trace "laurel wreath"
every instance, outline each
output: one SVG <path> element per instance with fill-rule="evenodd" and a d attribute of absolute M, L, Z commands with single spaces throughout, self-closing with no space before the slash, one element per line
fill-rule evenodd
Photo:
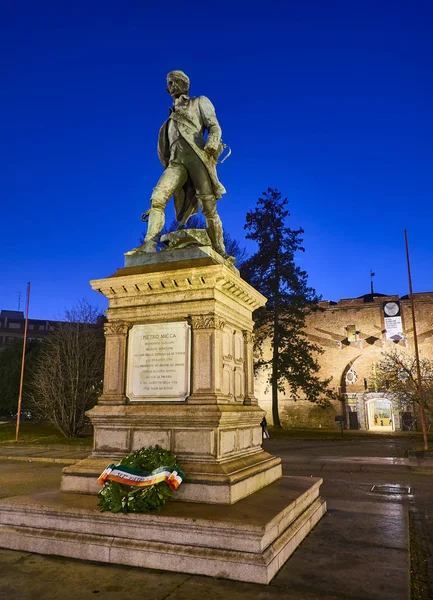
<path fill-rule="evenodd" d="M 99 508 L 100 512 L 109 511 L 116 513 L 147 513 L 153 511 L 160 510 L 171 497 L 173 492 L 165 481 L 149 485 L 143 488 L 139 488 L 107 480 L 98 494 L 99 500 Z M 143 448 L 129 454 L 120 461 L 119 465 L 145 471 L 151 471 L 163 466 L 178 471 L 182 471 L 174 454 L 156 445 L 155 447 Z"/>

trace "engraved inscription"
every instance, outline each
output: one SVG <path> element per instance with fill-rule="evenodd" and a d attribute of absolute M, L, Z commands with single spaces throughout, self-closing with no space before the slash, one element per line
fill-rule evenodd
<path fill-rule="evenodd" d="M 129 335 L 128 356 L 127 387 L 127 395 L 132 402 L 165 401 L 184 401 L 190 393 L 190 326 L 185 322 L 141 325 L 135 325 L 131 330 Z"/>

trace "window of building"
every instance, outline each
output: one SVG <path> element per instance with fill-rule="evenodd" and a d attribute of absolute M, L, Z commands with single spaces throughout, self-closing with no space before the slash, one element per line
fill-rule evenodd
<path fill-rule="evenodd" d="M 15 329 L 19 329 L 21 328 L 21 324 L 19 323 L 9 322 L 8 327 L 9 325 L 9 328 Z"/>
<path fill-rule="evenodd" d="M 357 336 L 356 329 L 355 325 L 348 325 L 346 328 L 347 334 L 347 338 L 349 342 L 356 342 L 357 340 Z"/>

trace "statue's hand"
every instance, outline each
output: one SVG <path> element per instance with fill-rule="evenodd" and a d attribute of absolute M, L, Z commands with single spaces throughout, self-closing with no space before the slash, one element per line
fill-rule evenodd
<path fill-rule="evenodd" d="M 150 209 L 148 210 L 141 215 L 141 220 L 144 222 L 148 222 L 149 215 L 150 211 Z"/>
<path fill-rule="evenodd" d="M 214 159 L 216 160 L 217 159 L 219 155 L 220 145 L 220 140 L 215 136 L 210 135 L 207 140 L 204 149 L 206 153 Z"/>

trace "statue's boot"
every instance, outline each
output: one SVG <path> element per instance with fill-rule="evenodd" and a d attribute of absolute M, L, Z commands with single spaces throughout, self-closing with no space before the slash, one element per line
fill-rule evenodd
<path fill-rule="evenodd" d="M 164 225 L 165 221 L 164 209 L 152 206 L 150 210 L 145 213 L 148 219 L 148 229 L 143 245 L 138 249 L 142 252 L 151 253 L 156 252 L 160 233 Z"/>
<path fill-rule="evenodd" d="M 207 226 L 206 230 L 208 234 L 212 244 L 213 249 L 220 254 L 224 258 L 228 258 L 229 256 L 226 251 L 223 239 L 223 233 L 221 221 L 218 216 L 218 220 L 214 219 L 207 219 Z"/>
<path fill-rule="evenodd" d="M 222 224 L 219 216 L 215 213 L 215 217 L 207 218 L 206 221 L 206 230 L 208 234 L 212 244 L 213 249 L 218 253 L 224 258 L 227 259 L 231 258 L 229 254 L 226 251 L 224 241 Z"/>
<path fill-rule="evenodd" d="M 226 252 L 223 235 L 222 222 L 216 210 L 216 199 L 212 196 L 197 195 L 202 207 L 203 213 L 206 220 L 206 230 L 210 238 L 213 249 L 226 259 L 231 259 L 230 255 Z"/>

